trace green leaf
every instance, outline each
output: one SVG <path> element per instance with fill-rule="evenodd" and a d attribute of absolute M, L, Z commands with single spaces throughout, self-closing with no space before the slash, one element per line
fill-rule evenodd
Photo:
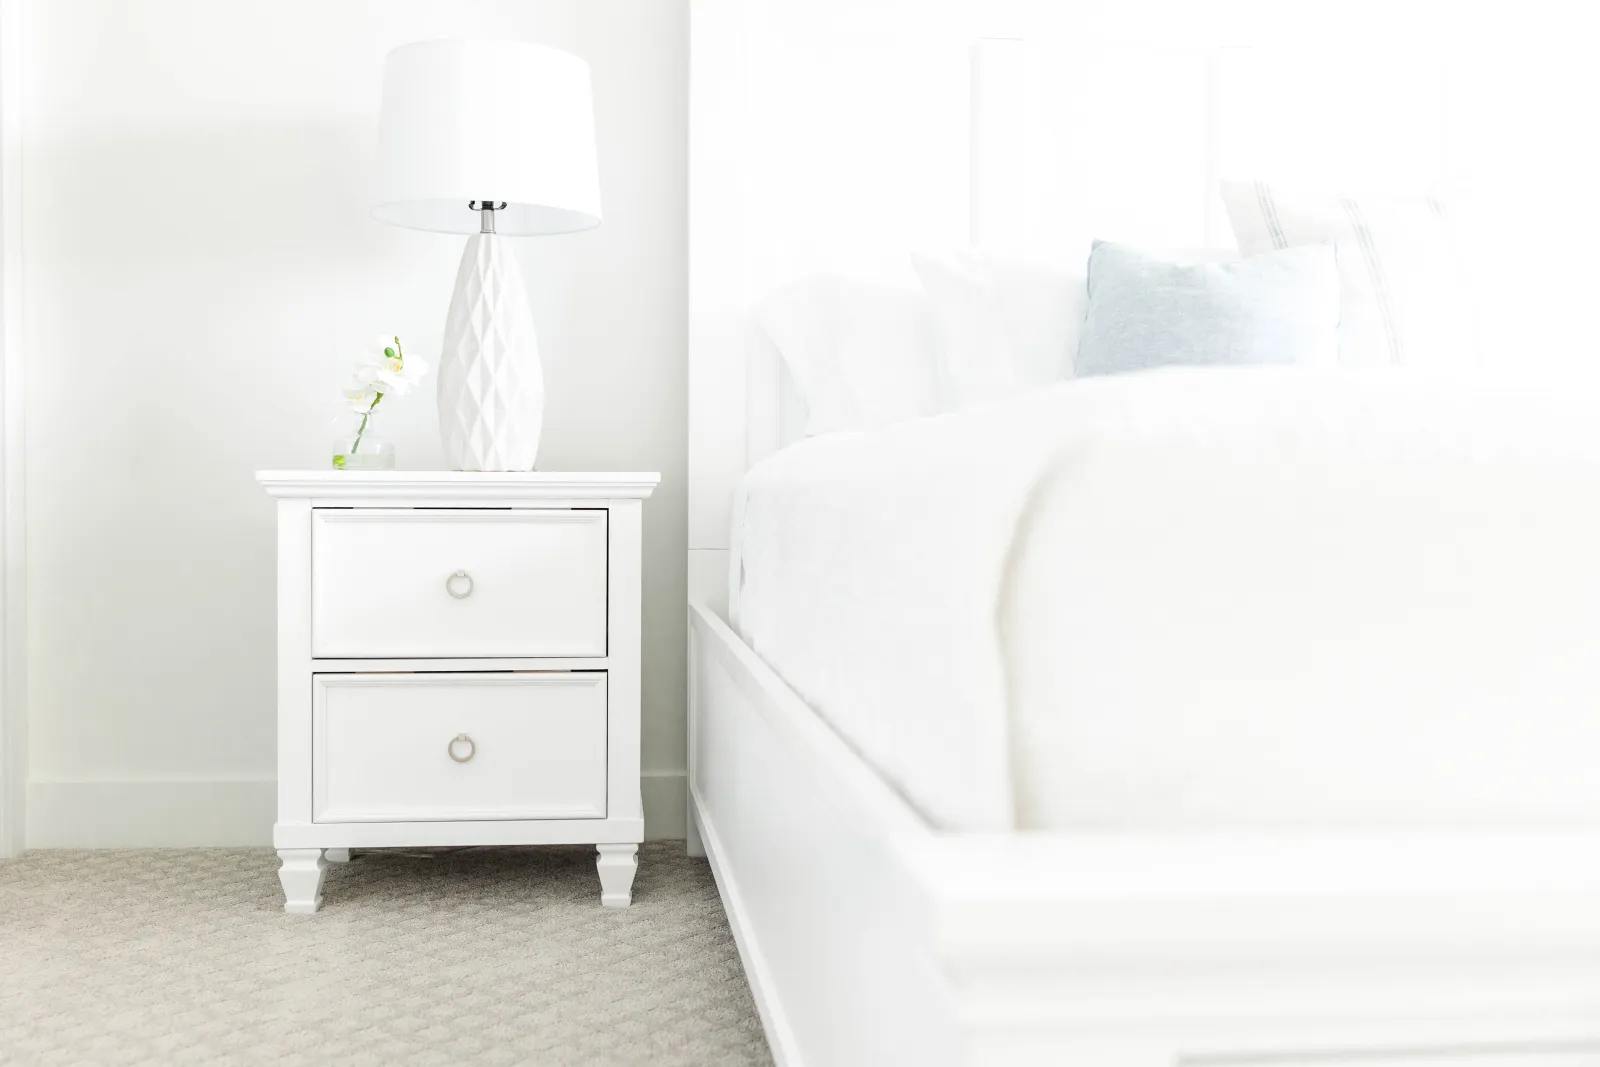
<path fill-rule="evenodd" d="M 343 469 L 346 464 L 346 456 L 341 454 L 337 454 L 332 457 L 333 467 Z"/>

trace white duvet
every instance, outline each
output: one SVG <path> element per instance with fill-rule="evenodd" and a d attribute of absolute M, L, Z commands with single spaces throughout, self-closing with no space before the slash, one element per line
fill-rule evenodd
<path fill-rule="evenodd" d="M 1170 370 L 1065 383 L 1001 405 L 855 435 L 814 438 L 778 453 L 749 472 L 735 507 L 731 612 L 744 640 L 931 822 L 949 829 L 1563 823 L 1600 819 L 1600 442 L 1589 396 L 1557 388 L 1505 387 L 1297 370 Z"/>

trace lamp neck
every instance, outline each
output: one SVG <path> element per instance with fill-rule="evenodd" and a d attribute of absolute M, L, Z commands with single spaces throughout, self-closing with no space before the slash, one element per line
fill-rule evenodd
<path fill-rule="evenodd" d="M 475 200 L 469 202 L 469 209 L 480 212 L 480 233 L 493 235 L 496 231 L 495 220 L 495 211 L 506 208 L 506 201 L 497 202 L 492 200 Z"/>

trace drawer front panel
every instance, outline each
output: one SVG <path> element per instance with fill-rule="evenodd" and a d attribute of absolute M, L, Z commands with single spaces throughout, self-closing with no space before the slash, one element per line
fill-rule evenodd
<path fill-rule="evenodd" d="M 473 674 L 318 674 L 313 679 L 313 821 L 322 823 L 604 818 L 606 814 L 607 701 L 605 672 Z"/>
<path fill-rule="evenodd" d="M 602 657 L 606 654 L 607 598 L 607 512 L 603 510 L 317 509 L 312 514 L 312 655 L 317 658 L 493 657 L 504 656 Z"/>

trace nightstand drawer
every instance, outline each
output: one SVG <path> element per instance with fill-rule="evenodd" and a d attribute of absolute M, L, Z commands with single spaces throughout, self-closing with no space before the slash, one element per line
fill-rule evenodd
<path fill-rule="evenodd" d="M 312 817 L 316 823 L 605 818 L 606 812 L 607 701 L 605 672 L 508 672 L 476 674 L 322 674 L 313 676 Z"/>
<path fill-rule="evenodd" d="M 318 509 L 312 512 L 312 656 L 317 658 L 402 657 L 603 657 L 607 651 L 607 512 L 603 509 L 549 510 L 433 509 Z"/>

